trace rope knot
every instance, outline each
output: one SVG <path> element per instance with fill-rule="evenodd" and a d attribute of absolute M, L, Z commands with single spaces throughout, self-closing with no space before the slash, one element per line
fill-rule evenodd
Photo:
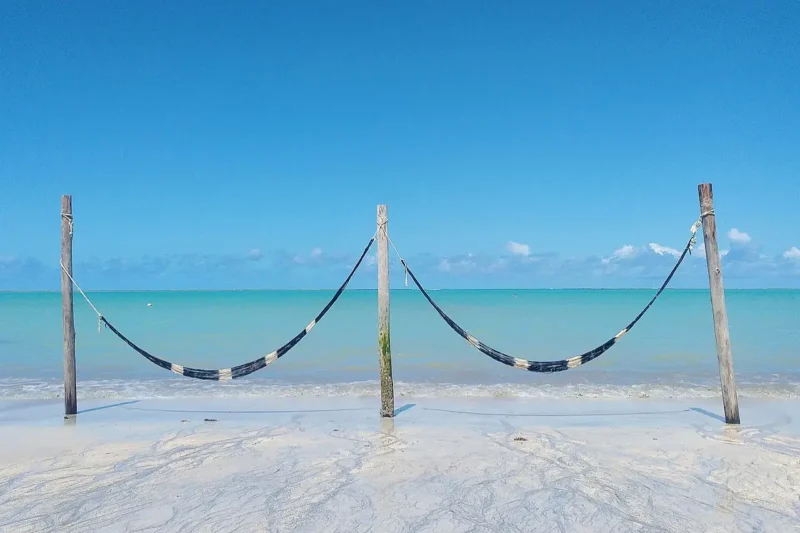
<path fill-rule="evenodd" d="M 702 214 L 700 218 L 694 222 L 690 229 L 691 235 L 688 246 L 688 252 L 691 256 L 693 247 L 697 244 L 697 232 L 702 224 Z"/>
<path fill-rule="evenodd" d="M 690 241 L 688 247 L 688 251 L 691 256 L 692 248 L 696 245 L 697 241 L 697 233 L 699 229 L 702 225 L 702 220 L 706 217 L 715 215 L 714 208 L 707 211 L 703 211 L 700 216 L 693 224 L 690 229 L 691 233 Z"/>
<path fill-rule="evenodd" d="M 71 214 L 62 212 L 61 214 L 62 218 L 66 219 L 69 225 L 69 234 L 73 236 L 74 228 L 74 219 L 72 215 Z"/>

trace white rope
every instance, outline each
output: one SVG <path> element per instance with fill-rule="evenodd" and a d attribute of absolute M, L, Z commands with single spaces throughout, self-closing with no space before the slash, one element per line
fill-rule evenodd
<path fill-rule="evenodd" d="M 699 218 L 695 222 L 690 229 L 692 235 L 689 246 L 689 252 L 691 255 L 692 249 L 696 244 L 697 240 L 696 234 L 702 224 L 702 220 L 706 217 L 715 215 L 714 209 L 710 209 L 710 210 L 702 212 Z"/>
<path fill-rule="evenodd" d="M 72 215 L 67 213 L 62 212 L 61 214 L 62 218 L 66 219 L 68 221 L 69 225 L 69 234 L 73 236 L 74 228 L 74 219 Z"/>
<path fill-rule="evenodd" d="M 382 229 L 387 238 L 388 242 L 389 242 L 404 266 L 405 274 L 405 286 L 408 287 L 408 270 L 402 257 L 398 249 L 391 238 L 388 234 L 386 227 L 386 223 L 380 224 L 380 229 Z"/>
<path fill-rule="evenodd" d="M 63 262 L 59 262 L 62 270 L 67 276 L 75 287 L 93 310 L 97 314 L 98 320 L 98 331 L 102 331 L 103 323 L 102 319 L 103 315 L 91 301 L 72 276 L 64 266 Z"/>
<path fill-rule="evenodd" d="M 689 254 L 691 255 L 693 247 L 696 245 L 697 239 L 697 233 L 702 224 L 703 217 L 714 214 L 713 208 L 712 210 L 708 211 L 702 213 L 698 219 L 694 222 L 690 229 L 691 233 L 691 237 L 689 245 Z"/>

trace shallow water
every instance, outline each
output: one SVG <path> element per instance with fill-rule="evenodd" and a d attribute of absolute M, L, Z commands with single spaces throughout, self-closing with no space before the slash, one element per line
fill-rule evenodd
<path fill-rule="evenodd" d="M 392 291 L 391 326 L 394 373 L 400 395 L 557 396 L 567 395 L 701 397 L 718 395 L 717 364 L 708 291 L 698 290 L 667 290 L 643 319 L 616 347 L 586 366 L 557 374 L 536 374 L 509 368 L 486 357 L 453 333 L 417 291 Z M 80 393 L 83 397 L 132 397 L 371 394 L 377 390 L 376 292 L 348 291 L 305 339 L 278 362 L 244 379 L 229 383 L 202 382 L 174 375 L 146 361 L 108 331 L 98 332 L 96 316 L 76 292 L 77 363 Z M 224 368 L 255 359 L 277 348 L 307 325 L 332 295 L 332 291 L 263 291 L 175 292 L 108 292 L 89 295 L 114 326 L 151 353 L 184 366 Z M 448 313 L 480 340 L 516 357 L 539 360 L 561 359 L 586 351 L 612 337 L 636 315 L 654 293 L 649 290 L 451 290 L 430 293 Z M 800 397 L 800 290 L 739 290 L 726 293 L 736 375 L 743 396 Z M 0 357 L 5 375 L 0 381 L 0 398 L 51 398 L 61 395 L 62 343 L 59 293 L 0 293 Z"/>

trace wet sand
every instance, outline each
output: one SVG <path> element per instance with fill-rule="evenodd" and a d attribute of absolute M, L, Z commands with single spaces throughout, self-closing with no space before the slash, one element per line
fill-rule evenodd
<path fill-rule="evenodd" d="M 800 428 L 791 413 L 800 412 L 796 401 L 749 401 L 742 404 L 742 426 L 729 428 L 720 419 L 718 401 L 580 400 L 549 401 L 509 399 L 403 399 L 394 421 L 379 419 L 376 398 L 321 398 L 96 401 L 81 403 L 77 422 L 62 421 L 59 402 L 0 402 L 0 532 L 249 532 L 253 531 L 430 532 L 673 532 L 800 531 Z"/>

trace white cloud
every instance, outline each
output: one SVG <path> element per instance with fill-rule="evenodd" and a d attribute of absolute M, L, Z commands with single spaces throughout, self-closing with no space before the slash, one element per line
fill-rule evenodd
<path fill-rule="evenodd" d="M 732 228 L 727 234 L 728 238 L 732 241 L 741 244 L 745 244 L 751 241 L 751 237 L 746 232 L 742 232 L 736 228 Z"/>
<path fill-rule="evenodd" d="M 783 253 L 783 257 L 787 259 L 800 260 L 800 249 L 797 248 L 799 247 L 793 247 L 788 250 L 787 250 Z"/>
<path fill-rule="evenodd" d="M 529 245 L 515 242 L 510 240 L 506 245 L 506 249 L 513 255 L 523 255 L 525 256 L 530 255 L 530 249 Z"/>
<path fill-rule="evenodd" d="M 626 245 L 621 248 L 614 251 L 613 257 L 622 258 L 627 258 L 632 257 L 635 253 L 635 248 L 631 245 Z"/>
<path fill-rule="evenodd" d="M 344 275 L 341 270 L 351 268 L 356 258 L 351 250 L 344 253 L 310 247 L 296 255 L 287 251 L 267 252 L 254 248 L 230 255 L 202 254 L 171 254 L 153 257 L 100 258 L 75 264 L 79 280 L 88 288 L 238 288 L 251 287 L 278 288 L 290 286 L 298 280 L 316 288 L 338 286 Z M 636 245 L 625 244 L 604 258 L 593 255 L 562 256 L 531 251 L 530 255 L 514 254 L 503 248 L 494 254 L 460 254 L 445 256 L 436 253 L 418 254 L 407 258 L 422 282 L 447 288 L 457 286 L 486 287 L 629 287 L 658 285 L 674 263 L 678 251 L 660 244 L 644 242 Z M 733 243 L 729 250 L 720 250 L 726 278 L 733 287 L 800 287 L 800 242 L 767 256 L 751 242 L 745 245 Z M 47 264 L 34 258 L 14 258 L 0 252 L 0 290 L 40 289 L 58 288 L 58 262 Z M 708 286 L 703 247 L 701 243 L 695 250 L 695 259 L 688 260 L 679 271 L 674 286 Z M 375 253 L 365 256 L 363 269 L 370 267 L 374 273 Z M 403 268 L 393 262 L 393 271 L 400 276 Z M 367 276 L 358 283 L 370 284 L 374 281 Z M 292 269 L 301 273 L 295 279 Z"/>
<path fill-rule="evenodd" d="M 602 258 L 602 263 L 607 264 L 613 260 L 618 259 L 628 259 L 634 257 L 636 254 L 636 248 L 631 245 L 624 245 L 624 246 L 614 251 L 610 258 Z"/>
<path fill-rule="evenodd" d="M 680 256 L 680 252 L 678 250 L 655 243 L 649 243 L 649 248 L 655 253 L 659 255 L 669 255 L 677 258 Z"/>

